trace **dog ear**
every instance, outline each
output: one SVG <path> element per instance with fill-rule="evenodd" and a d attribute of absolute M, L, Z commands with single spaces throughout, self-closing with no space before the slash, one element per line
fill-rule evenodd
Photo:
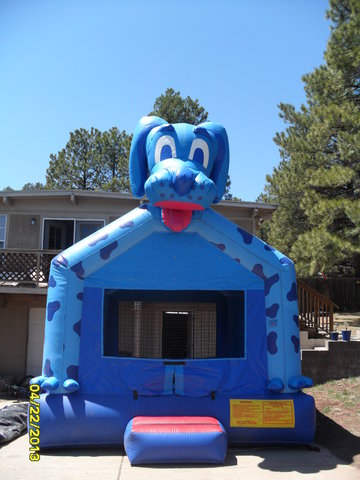
<path fill-rule="evenodd" d="M 131 190 L 134 196 L 141 197 L 144 195 L 144 184 L 147 178 L 147 166 L 146 143 L 147 136 L 152 129 L 163 124 L 167 124 L 167 122 L 159 117 L 153 116 L 143 116 L 135 128 L 130 151 L 129 164 L 129 174 Z"/>
<path fill-rule="evenodd" d="M 215 159 L 213 168 L 210 176 L 217 188 L 217 194 L 213 203 L 217 203 L 220 202 L 225 191 L 229 167 L 229 144 L 227 134 L 225 128 L 220 124 L 212 122 L 204 122 L 196 128 L 204 128 L 213 134 L 216 140 L 217 148 L 216 158 Z"/>

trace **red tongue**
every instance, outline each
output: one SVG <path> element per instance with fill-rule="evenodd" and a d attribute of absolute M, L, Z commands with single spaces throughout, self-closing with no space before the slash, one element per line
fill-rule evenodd
<path fill-rule="evenodd" d="M 178 210 L 163 208 L 162 211 L 162 218 L 165 225 L 173 231 L 177 232 L 181 231 L 188 226 L 191 220 L 192 214 L 192 210 Z"/>

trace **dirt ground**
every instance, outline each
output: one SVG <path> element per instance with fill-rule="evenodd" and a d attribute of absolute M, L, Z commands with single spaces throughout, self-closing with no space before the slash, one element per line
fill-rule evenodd
<path fill-rule="evenodd" d="M 335 455 L 347 463 L 354 465 L 360 470 L 360 376 L 351 378 L 331 381 L 314 387 L 305 391 L 314 397 L 317 410 L 317 419 L 316 442 L 321 445 L 327 448 Z"/>

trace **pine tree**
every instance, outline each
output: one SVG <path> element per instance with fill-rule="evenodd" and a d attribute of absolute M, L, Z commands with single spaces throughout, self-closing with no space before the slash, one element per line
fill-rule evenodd
<path fill-rule="evenodd" d="M 101 173 L 101 159 L 100 155 L 101 137 L 101 132 L 95 128 L 91 128 L 90 132 L 85 129 L 81 128 L 70 133 L 70 138 L 65 147 L 56 154 L 51 154 L 49 166 L 46 173 L 46 189 L 70 189 L 93 190 L 99 188 L 99 180 Z"/>
<path fill-rule="evenodd" d="M 307 102 L 298 112 L 290 105 L 280 104 L 281 116 L 288 125 L 286 131 L 276 134 L 275 141 L 279 147 L 282 160 L 278 168 L 269 176 L 262 199 L 279 202 L 279 208 L 273 218 L 268 231 L 268 240 L 295 260 L 299 275 L 312 275 L 322 271 L 329 275 L 360 275 L 360 83 L 360 3 L 355 0 L 331 0 L 328 16 L 332 22 L 332 29 L 325 56 L 325 64 L 303 77 Z"/>
<path fill-rule="evenodd" d="M 185 98 L 181 97 L 180 92 L 168 87 L 165 92 L 165 93 L 156 98 L 153 108 L 153 111 L 148 114 L 161 117 L 170 123 L 188 123 L 196 125 L 206 121 L 208 117 L 208 114 L 204 108 L 205 107 L 200 106 L 198 99 L 193 100 L 189 95 Z"/>

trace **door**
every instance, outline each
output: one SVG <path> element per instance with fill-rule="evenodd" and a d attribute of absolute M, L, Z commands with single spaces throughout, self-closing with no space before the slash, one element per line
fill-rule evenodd
<path fill-rule="evenodd" d="M 189 357 L 190 338 L 190 312 L 163 312 L 162 344 L 162 358 L 177 359 L 185 359 Z"/>
<path fill-rule="evenodd" d="M 31 375 L 36 376 L 41 375 L 42 367 L 44 336 L 46 309 L 44 308 L 30 308 L 29 312 L 28 327 L 27 357 L 26 368 L 26 375 Z"/>

